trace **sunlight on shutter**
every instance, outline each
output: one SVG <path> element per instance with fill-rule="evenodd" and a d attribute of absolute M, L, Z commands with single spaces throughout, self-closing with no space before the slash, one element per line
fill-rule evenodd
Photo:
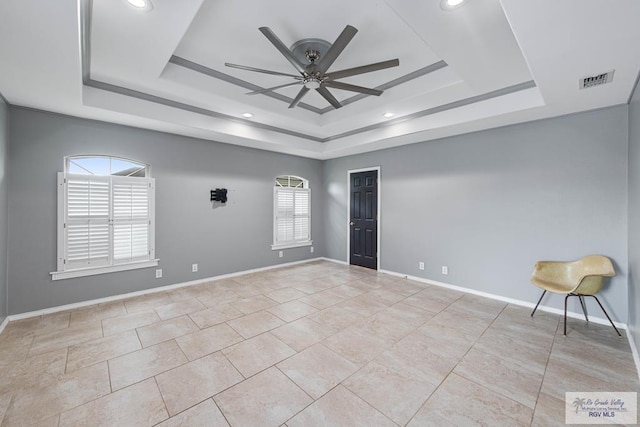
<path fill-rule="evenodd" d="M 309 240 L 309 217 L 296 217 L 295 220 L 295 240 Z"/>
<path fill-rule="evenodd" d="M 303 240 L 310 240 L 310 193 L 308 189 L 295 189 L 295 208 L 294 212 L 295 224 L 295 234 L 294 238 L 296 241 Z"/>
<path fill-rule="evenodd" d="M 86 217 L 90 216 L 94 217 L 99 216 L 108 217 L 109 205 L 109 181 L 92 179 L 77 179 L 69 178 L 68 183 L 68 217 Z"/>
<path fill-rule="evenodd" d="M 148 256 L 149 246 L 149 180 L 132 178 L 114 178 L 113 187 L 113 220 L 114 224 L 113 243 L 115 261 L 128 261 Z"/>
<path fill-rule="evenodd" d="M 308 215 L 309 211 L 309 201 L 308 192 L 303 190 L 296 190 L 295 193 L 295 215 L 297 216 L 304 215 Z"/>

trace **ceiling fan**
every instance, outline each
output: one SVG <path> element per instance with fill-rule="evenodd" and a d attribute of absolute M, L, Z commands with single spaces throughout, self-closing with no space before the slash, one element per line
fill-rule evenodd
<path fill-rule="evenodd" d="M 314 89 L 336 109 L 342 107 L 339 101 L 331 94 L 327 88 L 332 88 L 379 96 L 383 91 L 336 81 L 338 79 L 394 67 L 399 65 L 398 59 L 384 61 L 333 72 L 327 72 L 330 67 L 359 30 L 348 24 L 333 44 L 321 39 L 304 39 L 297 42 L 290 49 L 267 27 L 258 28 L 276 48 L 293 66 L 300 75 L 296 75 L 229 63 L 224 63 L 228 67 L 267 74 L 295 78 L 294 82 L 251 92 L 247 95 L 262 94 L 286 87 L 297 85 L 303 86 L 288 107 L 293 109 L 310 90 Z"/>

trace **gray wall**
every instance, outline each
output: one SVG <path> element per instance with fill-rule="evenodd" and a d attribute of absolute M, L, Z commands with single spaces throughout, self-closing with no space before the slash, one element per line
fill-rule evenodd
<path fill-rule="evenodd" d="M 618 273 L 602 293 L 605 305 L 619 322 L 629 321 L 636 332 L 639 303 L 632 274 L 640 256 L 640 225 L 637 220 L 629 222 L 629 249 L 627 253 L 627 197 L 630 218 L 639 218 L 640 123 L 636 95 L 628 113 L 626 106 L 507 127 L 323 162 L 20 108 L 9 107 L 9 125 L 0 124 L 0 136 L 9 129 L 9 151 L 6 157 L 0 140 L 0 169 L 7 157 L 11 159 L 8 172 L 9 223 L 8 256 L 4 258 L 6 225 L 5 178 L 0 185 L 0 289 L 8 283 L 8 313 L 13 314 L 318 256 L 347 260 L 346 170 L 381 165 L 382 206 L 381 211 L 381 268 L 535 303 L 539 293 L 528 281 L 534 262 L 541 259 L 574 259 L 589 253 L 602 253 L 614 259 Z M 103 154 L 130 158 L 151 164 L 156 183 L 156 252 L 165 277 L 155 280 L 153 268 L 52 282 L 49 274 L 56 267 L 56 173 L 62 169 L 64 155 Z M 272 178 L 284 172 L 308 177 L 312 186 L 314 255 L 306 248 L 289 249 L 281 260 L 270 248 L 272 238 Z M 213 209 L 207 197 L 210 188 L 229 188 L 229 204 Z M 544 304 L 561 308 L 560 296 L 547 297 Z M 448 265 L 451 273 L 444 277 L 440 272 L 441 265 Z M 190 265 L 199 262 L 200 272 L 191 274 Z M 6 304 L 5 293 L 0 291 L 0 311 Z M 424 272 L 417 269 L 419 261 L 427 263 Z M 598 307 L 590 306 L 592 314 L 600 316 Z M 627 303 L 627 279 L 632 285 Z M 8 257 L 8 281 L 4 279 Z M 629 187 L 627 192 L 627 165 L 629 169 Z"/>
<path fill-rule="evenodd" d="M 629 227 L 628 233 L 629 245 L 629 313 L 628 326 L 636 344 L 640 346 L 640 228 L 640 91 L 637 86 L 629 108 L 629 173 L 628 177 L 629 183 L 628 191 Z"/>
<path fill-rule="evenodd" d="M 6 174 L 7 158 L 8 132 L 8 107 L 0 93 L 0 324 L 8 314 L 7 291 L 7 178 Z"/>
<path fill-rule="evenodd" d="M 324 165 L 326 200 L 326 234 L 327 256 L 347 261 L 346 244 L 347 239 L 346 188 L 348 170 L 381 165 L 381 268 L 534 303 L 539 296 L 539 290 L 528 282 L 534 263 L 539 260 L 573 260 L 588 254 L 603 254 L 613 259 L 618 274 L 603 290 L 601 300 L 615 320 L 627 322 L 627 170 L 628 118 L 626 105 L 593 112 L 522 124 L 327 161 Z M 562 296 L 545 296 L 544 305 L 561 308 Z M 604 317 L 594 304 L 589 310 L 593 315 Z M 449 276 L 441 275 L 441 265 L 449 266 Z M 424 272 L 417 269 L 420 261 L 427 263 Z M 572 310 L 579 311 L 575 301 Z"/>
<path fill-rule="evenodd" d="M 322 217 L 322 167 L 319 161 L 184 137 L 13 107 L 9 109 L 9 210 L 8 257 L 9 313 L 14 314 L 250 269 L 321 256 L 324 251 Z M 164 278 L 156 280 L 153 268 L 64 280 L 52 281 L 49 273 L 56 269 L 56 173 L 62 170 L 64 156 L 79 154 L 101 154 L 129 158 L 150 164 L 156 183 L 156 252 Z M 274 178 L 281 174 L 295 174 L 309 179 L 312 190 L 312 236 L 316 251 L 312 255 L 308 247 L 284 250 L 284 258 L 278 258 L 278 251 L 272 251 L 273 192 Z M 227 187 L 229 200 L 226 206 L 214 208 L 209 200 L 209 189 Z M 191 263 L 199 263 L 199 273 L 191 273 Z"/>

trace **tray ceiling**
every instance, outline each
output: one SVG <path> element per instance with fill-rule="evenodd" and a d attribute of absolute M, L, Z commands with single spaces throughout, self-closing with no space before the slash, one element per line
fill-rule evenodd
<path fill-rule="evenodd" d="M 6 0 L 0 4 L 0 92 L 12 104 L 321 159 L 335 157 L 428 140 L 483 129 L 626 103 L 633 89 L 640 66 L 639 29 L 640 3 L 629 0 L 604 4 L 597 0 L 568 1 L 468 0 L 463 7 L 445 11 L 438 0 L 415 1 L 397 0 L 376 1 L 326 0 L 316 9 L 300 1 L 152 0 L 153 8 L 145 12 L 131 7 L 126 0 L 86 0 L 59 2 Z M 335 110 L 317 92 L 311 90 L 296 109 L 287 108 L 300 86 L 282 88 L 267 95 L 245 95 L 250 91 L 285 84 L 294 79 L 225 67 L 228 62 L 293 74 L 297 72 L 257 28 L 267 26 L 289 47 L 301 39 L 316 38 L 333 42 L 347 24 L 359 31 L 328 71 L 333 71 L 398 58 L 400 66 L 342 79 L 346 83 L 385 90 L 380 97 L 333 89 L 329 90 L 345 106 Z M 615 69 L 612 83 L 580 91 L 579 79 Z"/>

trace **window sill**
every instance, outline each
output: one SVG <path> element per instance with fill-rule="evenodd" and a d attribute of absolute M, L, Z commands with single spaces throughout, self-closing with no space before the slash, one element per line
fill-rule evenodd
<path fill-rule="evenodd" d="M 50 273 L 52 277 L 52 280 L 58 280 L 74 278 L 95 275 L 121 271 L 145 268 L 157 266 L 159 263 L 159 259 L 155 259 L 153 260 L 138 261 L 129 263 L 110 266 L 94 267 L 85 268 L 66 271 L 59 271 Z"/>
<path fill-rule="evenodd" d="M 297 242 L 279 244 L 275 244 L 271 246 L 271 250 L 276 250 L 294 248 L 300 247 L 311 246 L 314 242 L 310 240 L 311 241 Z"/>

